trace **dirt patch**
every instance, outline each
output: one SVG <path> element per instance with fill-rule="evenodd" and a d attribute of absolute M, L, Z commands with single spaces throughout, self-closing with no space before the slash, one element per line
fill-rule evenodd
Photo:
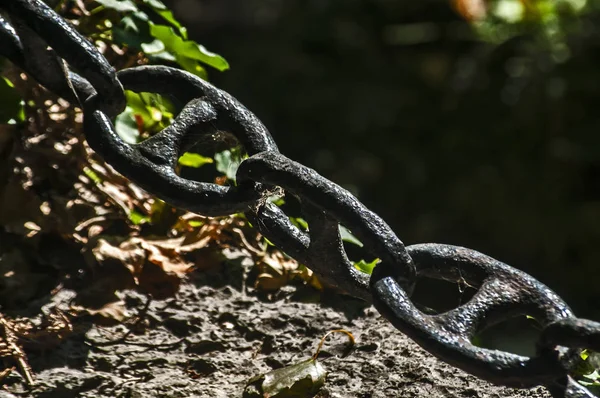
<path fill-rule="evenodd" d="M 122 325 L 107 327 L 81 321 L 74 325 L 75 332 L 58 347 L 50 351 L 30 353 L 29 358 L 36 383 L 31 389 L 15 370 L 4 380 L 0 398 L 32 396 L 48 398 L 85 397 L 240 397 L 246 382 L 251 377 L 310 357 L 323 334 L 332 329 L 343 328 L 352 332 L 357 340 L 356 350 L 345 359 L 324 355 L 323 364 L 329 372 L 326 383 L 317 397 L 549 397 L 544 389 L 514 390 L 490 385 L 435 359 L 386 322 L 374 309 L 358 300 L 328 292 L 320 293 L 307 286 L 287 286 L 273 297 L 268 298 L 245 285 L 252 261 L 241 253 L 233 253 L 232 260 L 209 272 L 196 272 L 190 275 L 174 298 L 150 302 L 144 319 L 124 341 L 118 340 L 129 330 Z M 146 297 L 134 291 L 119 292 L 129 316 L 144 308 Z M 41 308 L 66 308 L 75 293 L 64 289 Z M 105 344 L 110 341 L 119 341 L 115 344 Z"/>

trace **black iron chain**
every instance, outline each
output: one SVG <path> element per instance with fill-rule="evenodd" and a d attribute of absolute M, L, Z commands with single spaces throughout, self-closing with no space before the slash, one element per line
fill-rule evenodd
<path fill-rule="evenodd" d="M 40 0 L 0 0 L 0 53 L 48 89 L 84 109 L 84 128 L 88 144 L 120 173 L 172 205 L 207 216 L 218 216 L 244 212 L 262 234 L 286 253 L 312 269 L 318 276 L 351 295 L 369 301 L 397 328 L 438 358 L 478 377 L 500 385 L 522 388 L 544 385 L 556 397 L 594 397 L 591 393 L 569 376 L 584 348 L 600 351 L 600 323 L 575 317 L 568 305 L 550 289 L 527 274 L 471 249 L 439 244 L 425 244 L 406 247 L 385 222 L 345 189 L 321 176 L 317 172 L 282 155 L 268 131 L 258 118 L 230 95 L 193 75 L 171 67 L 149 66 L 129 68 L 116 73 L 99 51 L 69 24 Z M 238 185 L 226 187 L 182 178 L 174 172 L 179 156 L 198 140 L 198 131 L 208 134 L 224 131 L 235 135 L 249 156 L 237 170 Z M 112 121 L 125 107 L 124 89 L 159 93 L 182 105 L 182 110 L 170 126 L 146 141 L 135 145 L 127 144 L 117 135 Z M 543 326 L 535 357 L 528 357 L 475 346 L 471 340 L 488 326 L 518 315 L 533 315 Z M 422 277 L 467 284 L 478 290 L 472 299 L 455 309 L 438 315 L 425 314 L 416 307 L 410 298 L 416 279 Z M 348 259 L 339 232 L 339 224 L 344 225 L 363 242 L 370 254 L 382 260 L 370 276 L 356 269 Z M 295 227 L 281 209 L 267 199 L 276 189 L 298 198 L 310 228 L 304 232 Z"/>

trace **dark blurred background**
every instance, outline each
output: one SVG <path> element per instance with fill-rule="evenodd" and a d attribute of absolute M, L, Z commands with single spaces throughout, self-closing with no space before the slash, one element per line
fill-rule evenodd
<path fill-rule="evenodd" d="M 600 2 L 596 0 L 453 0 L 173 0 L 168 3 L 189 29 L 190 37 L 228 59 L 232 69 L 223 73 L 210 71 L 210 81 L 236 96 L 268 126 L 284 154 L 313 168 L 358 195 L 367 206 L 381 215 L 406 244 L 437 242 L 471 247 L 530 273 L 563 296 L 580 316 L 600 318 L 600 223 L 600 109 Z"/>

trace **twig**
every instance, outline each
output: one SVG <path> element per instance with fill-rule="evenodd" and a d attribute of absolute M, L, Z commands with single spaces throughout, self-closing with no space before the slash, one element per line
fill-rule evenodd
<path fill-rule="evenodd" d="M 9 322 L 0 314 L 1 336 L 6 342 L 9 355 L 16 361 L 20 372 L 25 379 L 28 385 L 33 386 L 34 382 L 31 368 L 28 363 L 26 354 L 18 344 L 18 339 Z"/>

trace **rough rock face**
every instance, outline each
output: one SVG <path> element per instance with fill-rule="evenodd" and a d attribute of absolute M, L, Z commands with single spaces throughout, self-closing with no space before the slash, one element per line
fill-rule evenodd
<path fill-rule="evenodd" d="M 342 360 L 333 355 L 335 345 L 343 343 L 342 336 L 326 345 L 322 364 L 328 371 L 327 381 L 317 397 L 549 397 L 544 389 L 514 390 L 490 385 L 437 360 L 417 346 L 382 319 L 374 309 L 357 300 L 329 293 L 321 294 L 307 287 L 289 286 L 267 299 L 246 286 L 247 265 L 230 263 L 213 272 L 193 273 L 175 298 L 152 302 L 148 309 L 143 330 L 138 330 L 119 343 L 106 345 L 107 341 L 118 340 L 128 330 L 122 326 L 75 325 L 75 333 L 55 350 L 29 355 L 36 383 L 30 391 L 21 376 L 15 371 L 4 380 L 0 398 L 27 397 L 61 398 L 70 397 L 240 397 L 246 382 L 250 377 L 311 357 L 321 336 L 331 329 L 343 328 L 353 332 L 357 343 L 354 352 Z M 120 295 L 132 315 L 144 306 L 145 298 L 132 291 L 125 291 Z M 55 296 L 53 305 L 64 306 L 70 296 L 67 290 Z"/>

